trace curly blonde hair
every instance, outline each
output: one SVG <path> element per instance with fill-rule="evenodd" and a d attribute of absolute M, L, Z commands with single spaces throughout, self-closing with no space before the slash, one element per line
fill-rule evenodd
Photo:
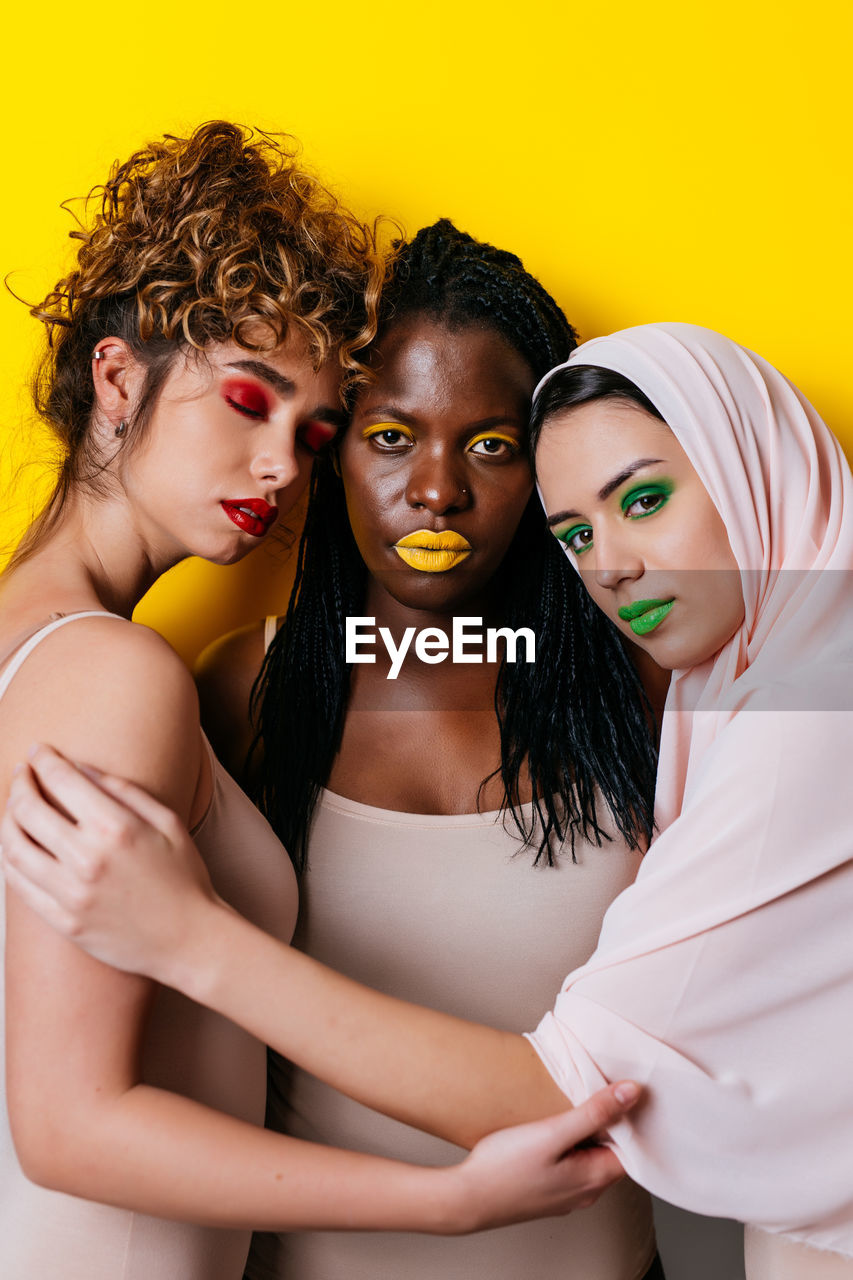
<path fill-rule="evenodd" d="M 114 166 L 106 183 L 90 191 L 79 227 L 69 234 L 80 243 L 75 266 L 31 312 L 47 326 L 47 348 L 33 383 L 35 408 L 57 436 L 65 458 L 55 492 L 38 524 L 40 529 L 61 510 L 73 483 L 96 483 L 103 466 L 91 446 L 89 426 L 95 402 L 90 360 L 98 343 L 108 335 L 123 338 L 146 369 L 146 381 L 133 423 L 135 437 L 147 419 L 177 352 L 231 340 L 250 350 L 274 346 L 294 331 L 302 334 L 315 368 L 333 356 L 340 362 L 343 392 L 364 378 L 367 367 L 358 357 L 375 335 L 385 263 L 377 244 L 377 228 L 357 220 L 326 187 L 297 164 L 298 144 L 287 135 L 259 133 L 223 120 L 201 124 L 186 138 L 165 135 Z"/>

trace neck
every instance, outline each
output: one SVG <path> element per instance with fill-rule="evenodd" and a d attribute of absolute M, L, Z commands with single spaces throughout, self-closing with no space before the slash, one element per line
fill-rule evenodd
<path fill-rule="evenodd" d="M 70 498 L 56 526 L 49 531 L 35 551 L 9 575 L 6 586 L 13 596 L 21 589 L 26 598 L 33 598 L 32 579 L 37 580 L 40 610 L 47 604 L 53 611 L 68 612 L 90 608 L 100 608 L 129 618 L 138 602 L 163 572 L 185 556 L 177 551 L 170 555 L 149 545 L 135 525 L 127 503 L 114 497 L 96 498 L 78 495 Z"/>
<path fill-rule="evenodd" d="M 379 582 L 369 578 L 364 605 L 364 614 L 375 619 L 375 663 L 354 666 L 350 708 L 364 695 L 372 705 L 390 706 L 402 698 L 411 710 L 416 704 L 429 708 L 492 705 L 499 661 L 487 661 L 485 653 L 473 662 L 453 661 L 450 646 L 444 661 L 424 662 L 417 654 L 416 639 L 418 633 L 433 627 L 452 643 L 455 618 L 482 618 L 482 628 L 471 627 L 476 632 L 498 624 L 493 600 L 487 591 L 456 601 L 453 608 L 417 608 L 402 604 L 391 596 Z M 393 653 L 379 631 L 386 628 L 393 641 Z M 476 650 L 476 641 L 471 639 L 469 632 L 467 653 Z"/>
<path fill-rule="evenodd" d="M 494 594 L 487 589 L 455 602 L 452 607 L 415 607 L 402 604 L 389 594 L 385 588 L 373 578 L 368 578 L 364 609 L 366 614 L 376 618 L 376 625 L 387 627 L 396 638 L 411 626 L 417 631 L 432 627 L 451 632 L 454 617 L 482 617 L 484 625 L 499 625 L 499 611 L 496 607 Z"/>

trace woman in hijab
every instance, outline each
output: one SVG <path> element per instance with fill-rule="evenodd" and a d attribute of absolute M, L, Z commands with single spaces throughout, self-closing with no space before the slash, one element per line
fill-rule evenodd
<path fill-rule="evenodd" d="M 809 1278 L 853 1274 L 853 1169 L 850 1096 L 853 1056 L 842 1022 L 853 992 L 849 923 L 853 906 L 853 825 L 841 773 L 853 745 L 853 480 L 838 443 L 797 389 L 761 358 L 708 330 L 675 324 L 645 326 L 588 343 L 537 388 L 533 429 L 540 486 L 551 526 L 605 614 L 673 674 L 663 721 L 656 803 L 657 833 L 635 882 L 610 908 L 594 958 L 567 980 L 554 1008 L 531 1039 L 573 1102 L 627 1062 L 653 1099 L 635 1126 L 621 1125 L 614 1146 L 633 1177 L 659 1194 L 707 1213 L 737 1216 L 764 1229 L 746 1232 L 750 1276 Z"/>
<path fill-rule="evenodd" d="M 853 1055 L 838 1030 L 853 995 L 853 952 L 848 942 L 853 893 L 853 829 L 840 772 L 853 744 L 853 602 L 851 598 L 853 481 L 837 442 L 797 390 L 760 358 L 718 335 L 689 325 L 646 326 L 584 345 L 542 383 L 533 409 L 539 481 L 550 522 L 600 607 L 674 676 L 663 721 L 656 838 L 633 885 L 610 906 L 595 955 L 568 978 L 554 1008 L 530 1039 L 549 1072 L 576 1105 L 603 1081 L 629 1074 L 646 1085 L 651 1100 L 634 1123 L 611 1128 L 613 1146 L 634 1179 L 691 1210 L 747 1220 L 750 1280 L 820 1280 L 853 1275 L 853 1193 L 849 1097 Z M 15 882 L 52 921 L 100 955 L 184 988 L 268 1038 L 282 1052 L 365 1101 L 396 1088 L 398 1114 L 469 1142 L 510 1087 L 518 1098 L 541 1084 L 510 1036 L 382 1000 L 273 942 L 228 912 L 205 883 L 188 841 L 166 841 L 140 816 L 127 815 L 126 848 L 109 849 L 91 819 L 115 799 L 163 827 L 159 811 L 141 793 L 106 779 L 86 786 L 64 761 L 44 750 L 35 767 L 78 819 L 52 845 L 61 862 L 46 858 L 7 820 L 2 836 Z M 116 899 L 130 892 L 146 906 L 147 927 L 135 927 Z M 219 936 L 218 956 L 209 956 L 208 937 Z"/>

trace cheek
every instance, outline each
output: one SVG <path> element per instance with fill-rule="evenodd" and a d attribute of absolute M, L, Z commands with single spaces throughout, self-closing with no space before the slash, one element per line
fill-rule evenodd
<path fill-rule="evenodd" d="M 612 589 L 602 586 L 595 575 L 594 565 L 580 566 L 579 573 L 583 586 L 593 601 L 604 614 L 622 630 L 631 635 L 630 630 L 618 617 L 617 610 L 618 602 Z"/>
<path fill-rule="evenodd" d="M 347 477 L 342 467 L 346 508 L 351 529 L 362 557 L 369 564 L 387 540 L 385 534 L 383 518 L 386 512 L 381 496 L 360 482 L 356 483 L 352 476 Z"/>
<path fill-rule="evenodd" d="M 739 629 L 745 618 L 745 607 L 740 576 L 736 568 L 721 569 L 715 572 L 715 589 L 713 593 L 713 606 L 709 611 L 709 624 L 717 630 L 714 637 L 717 648 L 721 648 Z"/>
<path fill-rule="evenodd" d="M 306 460 L 300 458 L 298 473 L 291 482 L 282 489 L 278 490 L 276 496 L 276 504 L 279 510 L 279 519 L 285 517 L 297 503 L 307 487 L 310 478 L 312 463 L 310 459 Z"/>
<path fill-rule="evenodd" d="M 518 476 L 504 475 L 490 483 L 482 482 L 474 487 L 477 522 L 487 541 L 504 542 L 508 546 L 515 534 L 533 492 L 533 482 L 526 468 Z"/>
<path fill-rule="evenodd" d="M 375 467 L 367 468 L 352 464 L 343 450 L 340 456 L 340 470 L 349 520 L 354 531 L 362 531 L 369 536 L 379 536 L 388 524 L 401 489 L 399 476 L 378 474 Z"/>

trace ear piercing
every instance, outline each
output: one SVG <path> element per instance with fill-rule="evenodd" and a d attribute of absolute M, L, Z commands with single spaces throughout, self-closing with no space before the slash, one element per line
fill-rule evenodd
<path fill-rule="evenodd" d="M 114 427 L 114 433 L 116 437 L 121 438 L 125 436 L 128 424 L 126 420 L 122 420 Z M 98 349 L 93 352 L 93 360 L 98 361 L 104 359 L 105 355 L 104 350 Z"/>

